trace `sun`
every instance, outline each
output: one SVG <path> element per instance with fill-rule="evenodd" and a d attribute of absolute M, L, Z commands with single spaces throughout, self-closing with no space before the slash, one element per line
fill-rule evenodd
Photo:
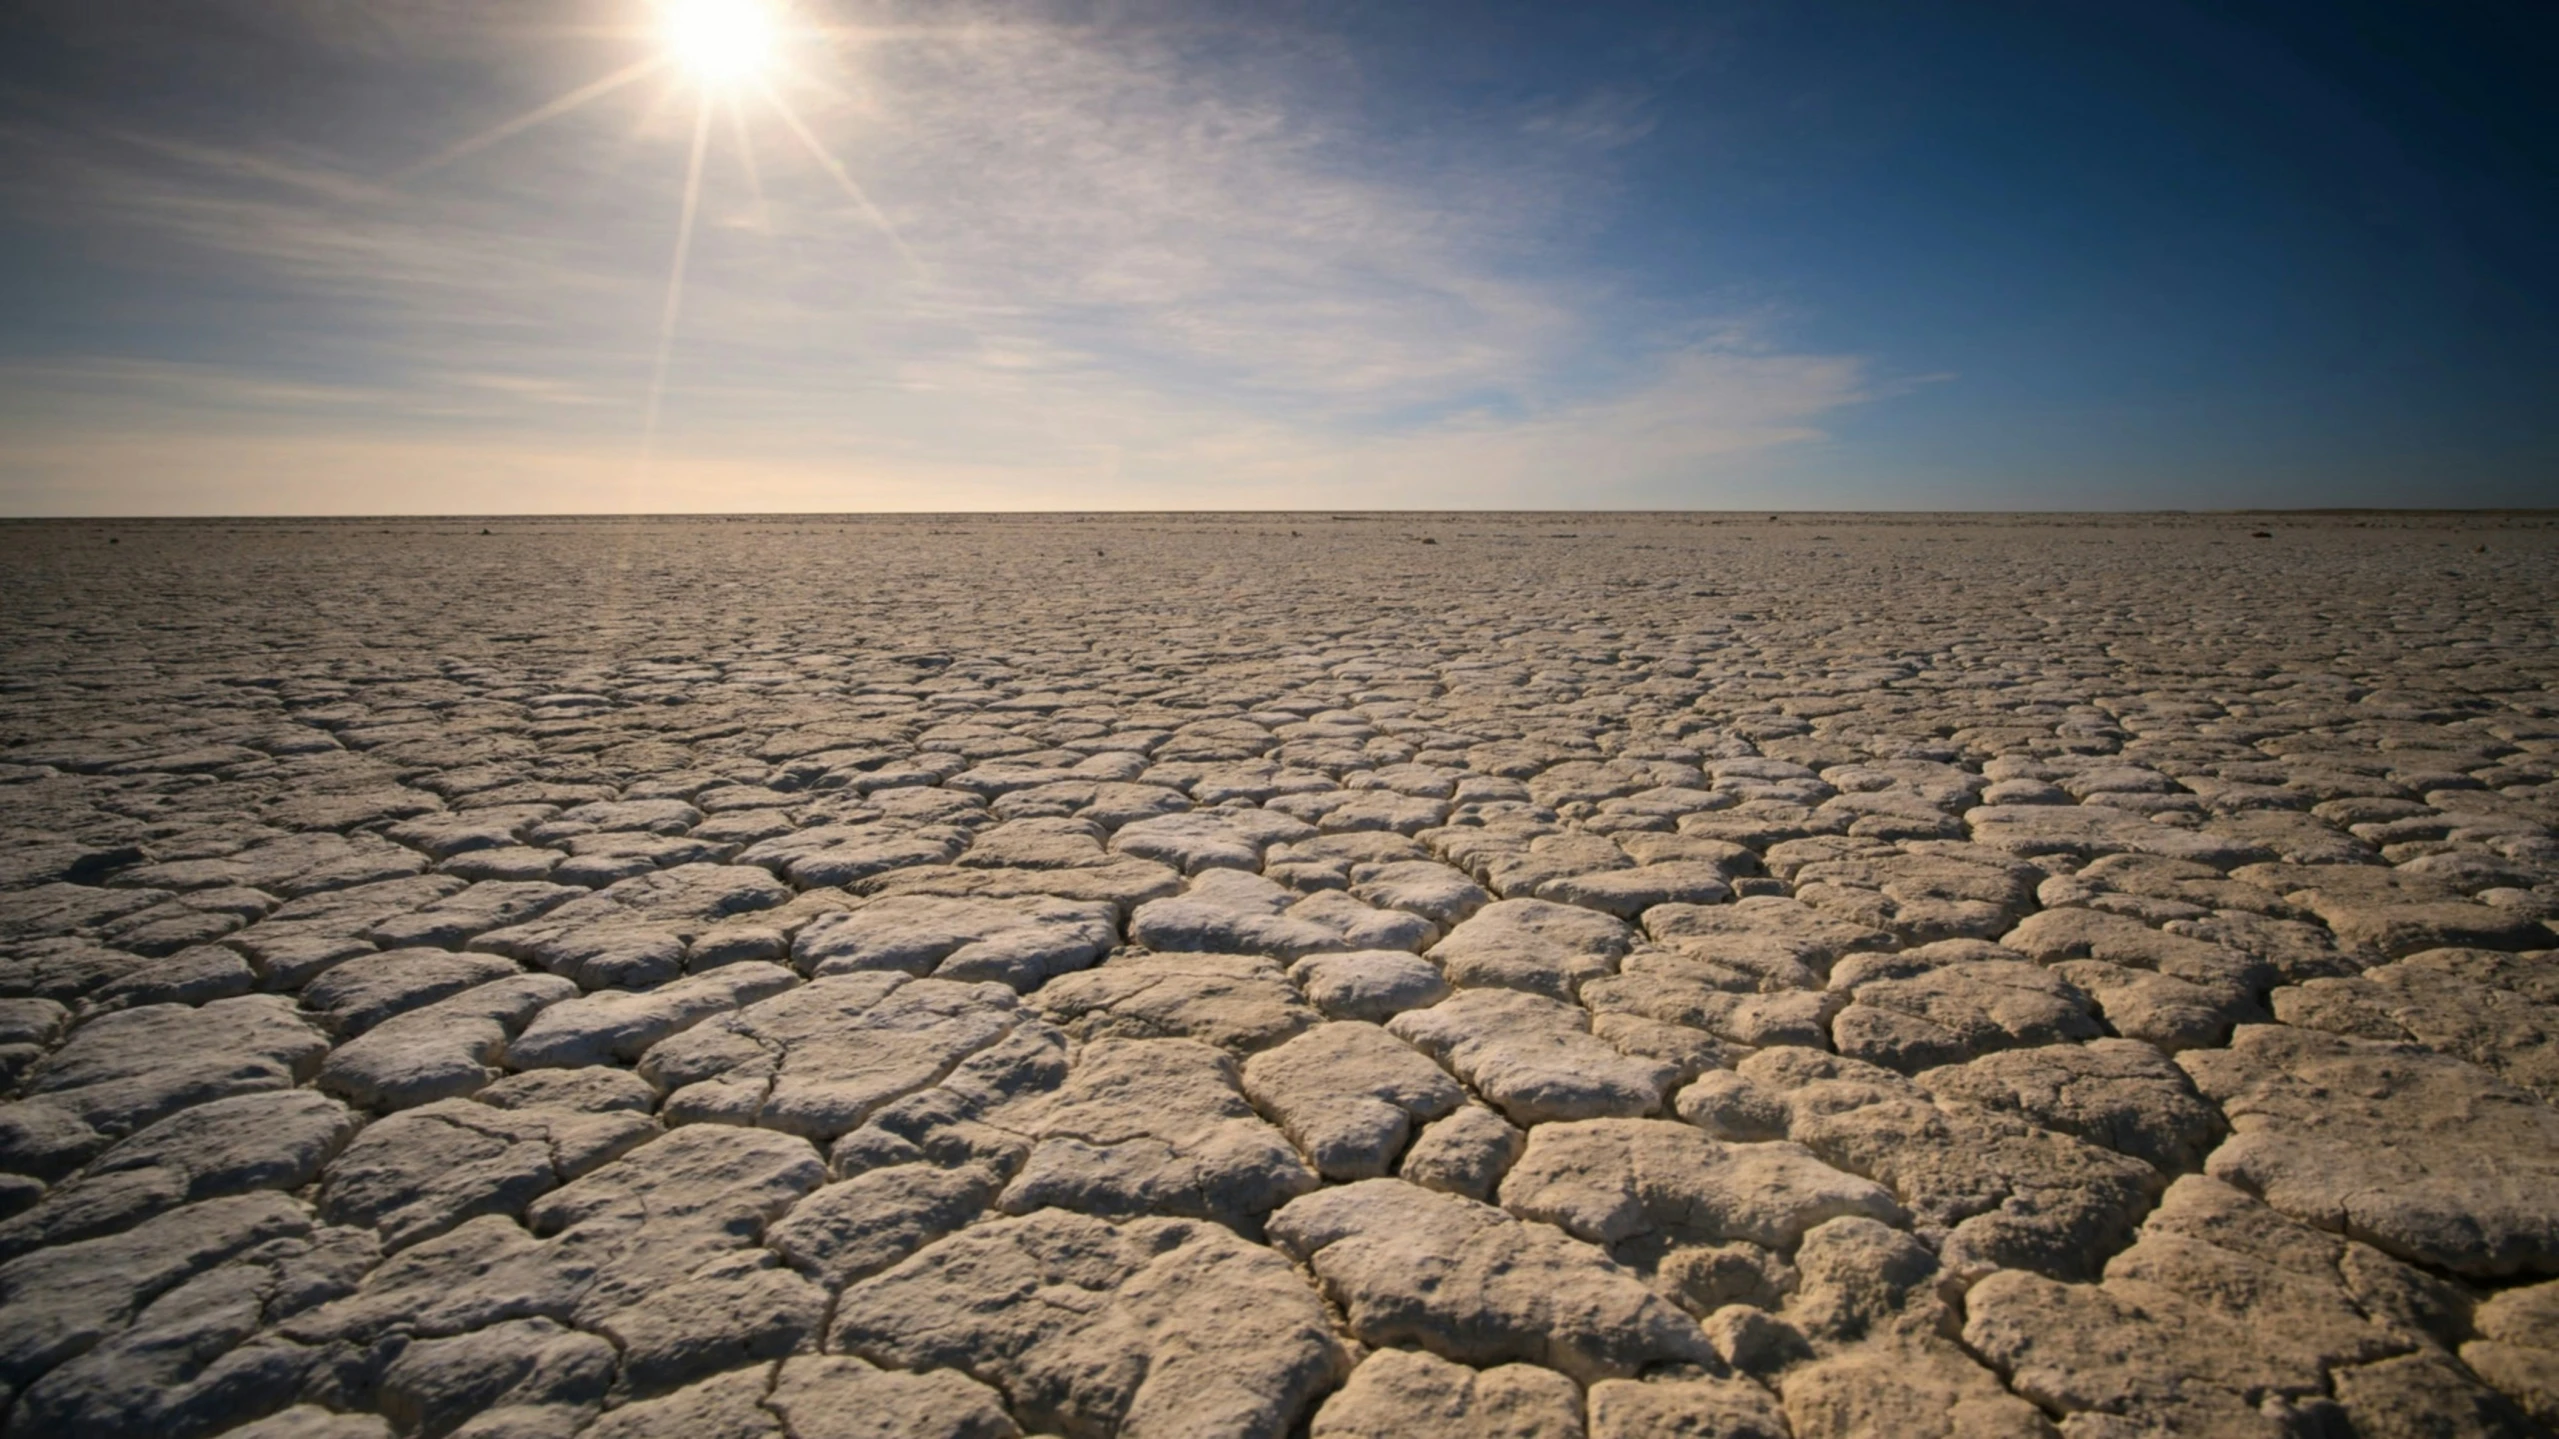
<path fill-rule="evenodd" d="M 824 13 L 823 0 L 618 0 L 637 9 L 633 24 L 601 32 L 634 43 L 650 53 L 452 144 L 392 175 L 394 185 L 412 181 L 618 92 L 653 79 L 675 82 L 659 101 L 671 99 L 674 87 L 692 90 L 691 138 L 654 359 L 640 427 L 639 461 L 646 466 L 657 436 L 716 117 L 726 114 L 760 207 L 764 193 L 746 122 L 749 112 L 771 115 L 823 173 L 882 231 L 907 267 L 918 264 L 889 221 L 786 97 L 794 83 L 809 84 L 801 63 L 828 50 L 807 41 L 840 41 L 858 31 L 812 23 Z"/>
<path fill-rule="evenodd" d="M 780 27 L 772 0 L 663 0 L 660 10 L 660 38 L 671 60 L 707 88 L 725 88 L 757 81 L 773 65 Z"/>

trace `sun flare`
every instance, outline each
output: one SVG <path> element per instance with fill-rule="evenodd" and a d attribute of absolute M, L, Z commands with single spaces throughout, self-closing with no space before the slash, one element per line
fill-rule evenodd
<path fill-rule="evenodd" d="M 769 70 L 775 57 L 779 28 L 772 0 L 663 0 L 659 32 L 667 54 L 681 68 L 706 87 L 732 87 L 757 81 Z"/>
<path fill-rule="evenodd" d="M 648 51 L 631 62 L 454 143 L 393 174 L 395 184 L 415 180 L 652 78 L 666 83 L 656 105 L 690 91 L 691 137 L 649 384 L 642 413 L 639 458 L 644 471 L 653 452 L 669 377 L 716 119 L 725 116 L 759 209 L 763 206 L 762 180 L 749 134 L 749 115 L 776 119 L 808 159 L 875 225 L 907 268 L 921 272 L 916 258 L 852 174 L 786 97 L 795 84 L 809 83 L 802 65 L 813 55 L 825 59 L 829 47 L 807 41 L 841 41 L 850 31 L 822 24 L 823 0 L 624 0 L 640 8 L 633 25 L 608 32 Z"/>

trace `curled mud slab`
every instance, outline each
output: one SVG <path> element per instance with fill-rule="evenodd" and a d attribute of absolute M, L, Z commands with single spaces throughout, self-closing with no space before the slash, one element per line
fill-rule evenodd
<path fill-rule="evenodd" d="M 1529 1436 L 2536 1435 L 2559 1418 L 2559 529 L 2546 518 L 1466 516 L 17 524 L 0 539 L 0 1437 L 897 1436 Z"/>

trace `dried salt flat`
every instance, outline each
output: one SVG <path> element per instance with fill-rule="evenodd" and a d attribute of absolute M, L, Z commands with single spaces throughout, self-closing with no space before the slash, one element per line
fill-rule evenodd
<path fill-rule="evenodd" d="M 2217 517 L 1780 519 L 1463 516 L 185 525 L 16 525 L 0 543 L 0 1433 L 341 1439 L 472 1436 L 1674 1436 L 2548 1433 L 2559 1403 L 2559 532 L 2498 519 L 2288 520 L 2276 547 Z"/>

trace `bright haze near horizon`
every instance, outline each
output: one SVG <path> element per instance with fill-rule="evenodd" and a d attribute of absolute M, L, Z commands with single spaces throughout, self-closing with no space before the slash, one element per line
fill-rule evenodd
<path fill-rule="evenodd" d="M 21 0 L 0 12 L 0 516 L 1337 508 L 2159 508 L 2554 505 L 2559 487 L 2559 13 L 2544 5 L 2159 4 L 873 3 L 827 0 Z"/>

